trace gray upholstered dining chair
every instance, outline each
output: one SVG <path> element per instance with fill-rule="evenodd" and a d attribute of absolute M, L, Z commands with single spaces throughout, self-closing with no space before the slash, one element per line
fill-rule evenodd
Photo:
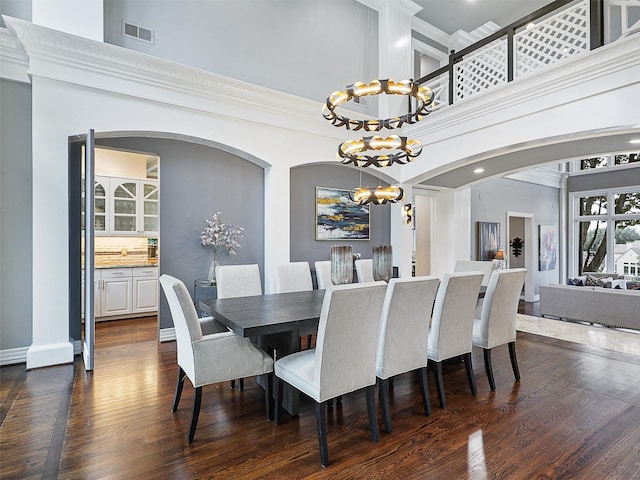
<path fill-rule="evenodd" d="M 389 281 L 382 312 L 376 363 L 376 374 L 378 381 L 382 414 L 386 433 L 392 431 L 389 396 L 389 380 L 397 375 L 418 370 L 423 404 L 425 415 L 431 415 L 431 409 L 427 380 L 427 368 L 428 358 L 425 346 L 428 340 L 429 322 L 440 280 L 434 276 L 422 276 L 424 277 L 393 278 Z"/>
<path fill-rule="evenodd" d="M 348 284 L 327 287 L 320 315 L 316 348 L 291 354 L 277 360 L 274 366 L 276 401 L 275 423 L 280 422 L 280 400 L 283 381 L 315 400 L 318 437 L 321 463 L 325 467 L 329 464 L 326 417 L 327 401 L 357 390 L 365 389 L 372 441 L 378 441 L 379 435 L 375 404 L 376 364 L 376 349 L 382 309 L 387 285 L 383 281 L 361 284 Z"/>
<path fill-rule="evenodd" d="M 277 265 L 276 269 L 275 284 L 276 293 L 282 293 L 302 291 L 312 290 L 313 288 L 310 268 L 308 262 L 290 262 L 283 264 Z"/>
<path fill-rule="evenodd" d="M 308 262 L 291 262 L 276 266 L 275 289 L 276 293 L 283 293 L 303 291 L 308 291 L 313 289 L 311 271 Z M 316 333 L 315 327 L 314 329 L 301 330 L 299 335 L 303 338 L 306 337 L 306 341 L 307 349 L 311 347 L 312 336 Z"/>
<path fill-rule="evenodd" d="M 355 261 L 355 266 L 357 277 L 358 283 L 366 283 L 374 281 L 373 270 L 373 263 L 372 259 L 359 259 Z"/>
<path fill-rule="evenodd" d="M 314 265 L 316 273 L 316 277 L 317 285 L 318 289 L 325 289 L 332 284 L 331 275 L 331 260 L 327 261 L 315 261 Z"/>
<path fill-rule="evenodd" d="M 492 392 L 496 389 L 491 360 L 491 349 L 502 344 L 508 344 L 512 368 L 516 380 L 520 380 L 520 376 L 515 347 L 516 335 L 516 319 L 520 297 L 526 274 L 526 269 L 522 268 L 517 269 L 497 270 L 492 273 L 484 298 L 480 317 L 474 320 L 472 341 L 474 345 L 483 349 L 485 368 Z"/>
<path fill-rule="evenodd" d="M 476 396 L 476 387 L 473 372 L 471 355 L 472 349 L 472 333 L 475 308 L 483 276 L 482 272 L 462 272 L 443 275 L 435 300 L 428 340 L 428 358 L 433 363 L 436 380 L 436 385 L 441 408 L 446 408 L 446 401 L 442 373 L 442 362 L 448 359 L 461 356 L 464 361 L 468 381 L 472 394 Z"/>
<path fill-rule="evenodd" d="M 262 288 L 259 267 L 257 264 L 248 264 L 246 265 L 225 265 L 216 267 L 216 275 L 217 297 L 219 299 L 231 298 L 262 295 Z M 241 377 L 239 380 L 239 388 L 241 392 L 244 387 L 244 381 Z M 231 380 L 231 387 L 234 388 L 235 384 L 235 380 Z"/>
<path fill-rule="evenodd" d="M 225 265 L 216 267 L 217 299 L 241 297 L 246 296 L 262 295 L 262 288 L 259 268 L 257 264 L 249 264 L 247 265 Z"/>
<path fill-rule="evenodd" d="M 189 378 L 195 389 L 192 417 L 187 442 L 193 442 L 201 405 L 202 386 L 250 376 L 266 374 L 265 391 L 265 399 L 267 418 L 271 418 L 271 394 L 273 359 L 255 346 L 247 338 L 243 338 L 230 331 L 204 335 L 192 300 L 183 282 L 171 276 L 164 274 L 159 279 L 169 305 L 175 328 L 177 347 L 178 377 L 172 410 L 173 413 L 177 411 L 184 383 L 185 376 Z"/>

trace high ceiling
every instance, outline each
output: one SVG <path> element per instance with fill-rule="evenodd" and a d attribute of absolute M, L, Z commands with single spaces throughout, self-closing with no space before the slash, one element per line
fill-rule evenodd
<path fill-rule="evenodd" d="M 502 28 L 552 2 L 552 0 L 413 0 L 413 2 L 424 7 L 416 16 L 443 31 L 450 34 L 460 30 L 470 32 L 491 20 Z"/>

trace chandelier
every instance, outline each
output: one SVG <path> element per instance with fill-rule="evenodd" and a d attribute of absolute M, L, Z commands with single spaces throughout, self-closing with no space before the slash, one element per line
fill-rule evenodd
<path fill-rule="evenodd" d="M 333 92 L 327 99 L 322 108 L 322 116 L 333 125 L 355 131 L 378 132 L 383 129 L 395 129 L 420 121 L 432 111 L 433 97 L 430 89 L 419 85 L 412 80 L 395 81 L 391 79 L 374 80 L 368 84 L 357 82 L 347 87 L 344 91 Z M 402 136 L 394 135 L 386 137 L 377 135 L 373 136 L 364 136 L 358 140 L 347 140 L 338 146 L 337 158 L 344 164 L 352 164 L 358 167 L 386 167 L 395 163 L 404 164 L 413 161 L 422 151 L 422 146 L 419 141 Z M 335 111 L 338 107 L 352 100 L 371 95 L 378 95 L 382 93 L 392 95 L 404 95 L 412 97 L 415 101 L 415 108 L 409 107 L 409 112 L 400 116 L 383 119 L 366 120 L 352 119 Z M 383 187 L 379 185 L 376 189 L 357 187 L 352 193 L 352 199 L 359 204 L 378 204 L 395 203 L 403 198 L 403 190 L 396 186 Z"/>
<path fill-rule="evenodd" d="M 380 136 L 364 137 L 356 141 L 344 141 L 338 148 L 337 158 L 344 164 L 349 164 L 353 163 L 355 166 L 366 167 L 370 166 L 383 167 L 388 166 L 394 163 L 403 164 L 413 161 L 422 152 L 422 146 L 420 142 L 403 136 L 392 135 L 386 138 Z M 396 150 L 396 153 L 380 155 L 361 155 L 362 152 L 373 150 L 383 150 L 381 149 Z"/>
<path fill-rule="evenodd" d="M 357 188 L 350 194 L 352 200 L 361 205 L 365 205 L 370 203 L 377 204 L 395 203 L 401 200 L 404 194 L 403 189 L 397 186 L 391 186 L 385 187 L 379 186 L 373 190 L 369 187 L 361 187 Z"/>

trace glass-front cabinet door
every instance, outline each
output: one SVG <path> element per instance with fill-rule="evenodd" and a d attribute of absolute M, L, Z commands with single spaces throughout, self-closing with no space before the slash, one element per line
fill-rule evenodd
<path fill-rule="evenodd" d="M 157 182 L 141 181 L 142 192 L 143 196 L 142 223 L 142 229 L 144 234 L 151 234 L 156 235 L 159 230 L 158 226 L 159 212 L 159 197 L 158 184 Z"/>
<path fill-rule="evenodd" d="M 116 234 L 123 233 L 131 233 L 135 234 L 139 233 L 137 217 L 138 209 L 138 186 L 139 182 L 135 180 L 112 178 L 111 179 L 112 213 L 111 218 L 111 232 Z"/>
<path fill-rule="evenodd" d="M 111 195 L 108 203 L 111 208 L 109 233 L 113 235 L 121 235 L 125 234 L 136 235 L 157 235 L 159 231 L 159 197 L 158 182 L 154 180 L 141 180 L 110 177 L 110 189 Z M 96 209 L 98 204 L 98 196 L 96 192 Z"/>
<path fill-rule="evenodd" d="M 96 235 L 102 235 L 107 233 L 107 201 L 108 197 L 107 194 L 109 187 L 109 178 L 96 176 L 94 184 L 94 230 Z M 82 203 L 81 207 L 82 213 L 81 221 L 82 225 L 82 230 L 83 232 L 85 227 L 84 222 L 84 198 L 85 194 L 84 187 L 84 183 L 82 183 Z"/>

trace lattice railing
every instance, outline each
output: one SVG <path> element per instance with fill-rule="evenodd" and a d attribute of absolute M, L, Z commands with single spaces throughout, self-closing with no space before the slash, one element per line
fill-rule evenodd
<path fill-rule="evenodd" d="M 432 104 L 433 111 L 443 106 L 448 105 L 448 75 L 441 75 L 441 76 L 426 83 L 423 85 L 431 89 L 434 100 Z"/>
<path fill-rule="evenodd" d="M 499 39 L 474 53 L 465 57 L 463 60 L 455 64 L 454 69 L 454 101 L 464 99 L 493 87 L 507 82 L 507 43 L 505 39 Z"/>
<path fill-rule="evenodd" d="M 515 77 L 521 77 L 539 69 L 569 57 L 589 50 L 589 6 L 587 0 L 578 3 L 543 21 L 514 35 L 515 47 Z"/>
<path fill-rule="evenodd" d="M 451 51 L 448 64 L 421 78 L 418 83 L 431 87 L 435 94 L 435 108 L 456 103 L 570 57 L 604 45 L 602 27 L 604 22 L 603 8 L 611 8 L 614 4 L 626 13 L 640 6 L 640 0 L 556 0 L 547 6 L 503 28 L 486 38 L 457 52 Z M 629 34 L 635 34 L 640 22 L 635 22 L 635 15 L 632 21 L 622 15 L 625 25 L 632 24 L 628 29 Z"/>

